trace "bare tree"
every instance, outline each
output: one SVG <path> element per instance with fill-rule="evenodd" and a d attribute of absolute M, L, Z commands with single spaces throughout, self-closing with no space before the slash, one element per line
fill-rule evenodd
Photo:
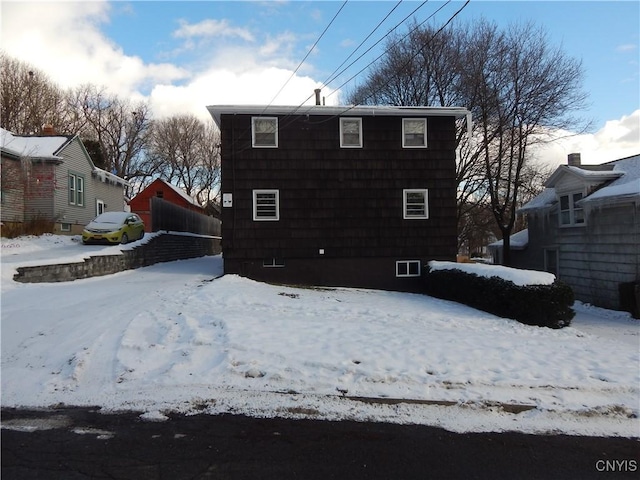
<path fill-rule="evenodd" d="M 26 63 L 11 57 L 0 51 L 0 69 L 2 76 L 0 106 L 0 120 L 2 127 L 18 135 L 41 134 L 44 124 L 52 124 L 63 133 L 67 133 L 65 126 L 66 108 L 64 92 L 60 89 L 49 79 L 47 75 Z"/>
<path fill-rule="evenodd" d="M 193 115 L 178 115 L 154 122 L 151 131 L 147 162 L 148 170 L 152 170 L 158 176 L 180 187 L 190 196 L 195 197 L 202 206 L 214 200 L 218 193 L 219 177 L 220 173 L 219 162 L 219 135 L 212 125 L 207 125 Z"/>
<path fill-rule="evenodd" d="M 94 156 L 100 159 L 96 164 L 102 164 L 102 168 L 129 181 L 135 181 L 141 178 L 145 178 L 148 174 L 140 167 L 144 161 L 144 157 L 148 131 L 150 127 L 150 111 L 148 105 L 144 102 L 133 103 L 108 93 L 105 88 L 87 84 L 76 89 L 69 94 L 69 103 L 75 113 L 76 127 L 85 142 L 94 146 Z"/>
<path fill-rule="evenodd" d="M 474 120 L 482 131 L 479 145 L 486 176 L 486 185 L 494 217 L 502 235 L 504 252 L 503 264 L 510 265 L 510 237 L 516 222 L 516 212 L 521 203 L 521 193 L 526 172 L 531 169 L 531 146 L 545 138 L 544 134 L 554 129 L 573 129 L 580 123 L 571 115 L 572 111 L 583 107 L 587 96 L 580 90 L 583 73 L 580 62 L 567 57 L 559 48 L 551 48 L 544 32 L 531 24 L 513 25 L 505 32 L 500 32 L 495 25 L 481 21 L 469 36 L 464 58 L 465 69 L 462 85 L 468 89 L 467 101 L 473 106 Z"/>
<path fill-rule="evenodd" d="M 583 130 L 587 126 L 570 114 L 584 106 L 586 95 L 581 91 L 582 71 L 581 63 L 566 56 L 560 48 L 552 48 L 544 32 L 531 24 L 513 25 L 503 32 L 494 24 L 482 20 L 470 25 L 456 25 L 435 31 L 432 27 L 411 28 L 411 34 L 390 40 L 384 58 L 370 72 L 366 82 L 348 96 L 350 103 L 377 103 L 397 105 L 467 106 L 473 113 L 472 138 L 467 138 L 463 121 L 458 126 L 458 160 L 457 164 L 459 233 L 476 222 L 468 222 L 475 209 L 484 209 L 486 197 L 505 245 L 504 263 L 510 264 L 509 237 L 515 226 L 517 209 L 520 205 L 524 174 L 532 169 L 531 146 L 548 138 L 548 133 L 554 130 Z"/>

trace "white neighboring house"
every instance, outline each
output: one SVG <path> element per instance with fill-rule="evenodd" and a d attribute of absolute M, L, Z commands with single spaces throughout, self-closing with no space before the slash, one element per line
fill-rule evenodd
<path fill-rule="evenodd" d="M 518 232 L 511 253 L 512 267 L 549 271 L 572 287 L 577 300 L 611 309 L 631 311 L 636 317 L 640 316 L 640 154 L 599 165 L 581 165 L 580 154 L 570 154 L 568 164 L 559 166 L 546 182 L 544 191 L 521 208 L 519 212 L 527 215 L 528 229 L 526 235 Z M 500 262 L 502 253 L 502 240 L 489 246 L 495 261 Z"/>
<path fill-rule="evenodd" d="M 48 134 L 37 136 L 19 136 L 0 128 L 0 142 L 2 177 L 1 184 L 1 220 L 4 226 L 40 221 L 53 222 L 52 233 L 79 234 L 87 223 L 104 211 L 123 211 L 125 207 L 125 188 L 128 184 L 124 179 L 96 167 L 91 159 L 78 135 L 57 135 L 50 129 L 44 129 Z"/>

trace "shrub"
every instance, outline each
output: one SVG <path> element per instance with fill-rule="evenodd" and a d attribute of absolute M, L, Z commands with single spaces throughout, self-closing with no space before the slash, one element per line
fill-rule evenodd
<path fill-rule="evenodd" d="M 550 285 L 519 286 L 510 281 L 497 277 L 487 278 L 453 269 L 429 271 L 425 269 L 425 290 L 428 295 L 458 302 L 505 318 L 511 318 L 525 324 L 557 328 L 568 327 L 575 314 L 571 307 L 574 302 L 574 293 L 568 285 L 558 280 Z"/>

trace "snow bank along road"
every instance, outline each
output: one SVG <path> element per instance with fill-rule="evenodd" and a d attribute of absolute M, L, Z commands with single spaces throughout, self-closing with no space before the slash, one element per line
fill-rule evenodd
<path fill-rule="evenodd" d="M 167 413 L 238 413 L 261 417 L 283 417 L 427 424 L 461 432 L 516 430 L 531 433 L 565 433 L 577 435 L 638 437 L 639 371 L 638 323 L 627 315 L 579 305 L 574 327 L 557 330 L 526 326 L 453 303 L 421 295 L 353 289 L 301 289 L 263 284 L 235 276 L 223 276 L 220 256 L 166 263 L 109 276 L 57 284 L 19 284 L 12 281 L 3 259 L 2 286 L 2 407 L 101 406 L 105 411 L 132 410 L 147 419 L 163 420 Z"/>

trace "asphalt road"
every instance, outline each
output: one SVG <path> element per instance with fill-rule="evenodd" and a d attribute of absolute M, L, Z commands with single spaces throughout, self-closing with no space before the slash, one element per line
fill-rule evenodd
<path fill-rule="evenodd" d="M 500 479 L 575 479 L 637 478 L 640 467 L 640 441 L 632 439 L 526 435 L 517 433 L 487 434 L 457 434 L 431 427 L 369 423 L 271 419 L 259 419 L 229 415 L 172 416 L 164 422 L 145 422 L 135 413 L 106 415 L 90 409 L 62 409 L 44 412 L 6 409 L 2 411 L 1 480 L 23 479 L 279 479 Z"/>

